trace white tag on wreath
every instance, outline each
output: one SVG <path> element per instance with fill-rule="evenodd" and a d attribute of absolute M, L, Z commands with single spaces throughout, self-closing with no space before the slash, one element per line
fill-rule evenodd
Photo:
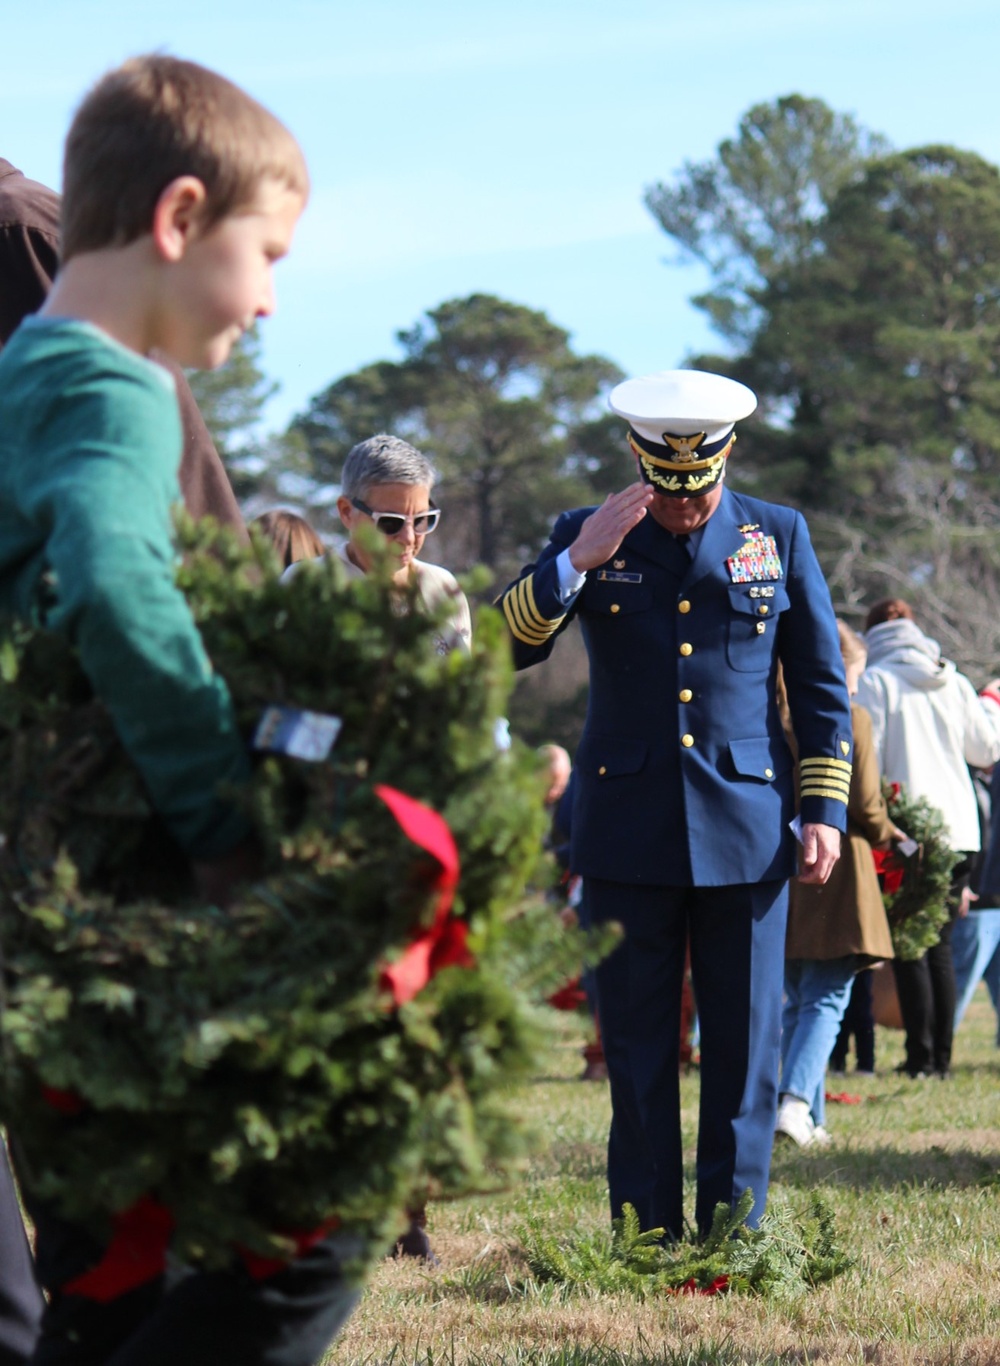
<path fill-rule="evenodd" d="M 254 749 L 284 754 L 311 762 L 323 762 L 329 755 L 343 725 L 340 717 L 274 705 L 264 710 L 253 739 Z"/>

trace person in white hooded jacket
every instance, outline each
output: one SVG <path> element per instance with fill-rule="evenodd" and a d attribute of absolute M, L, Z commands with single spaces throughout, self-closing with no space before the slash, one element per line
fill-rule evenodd
<path fill-rule="evenodd" d="M 986 768 L 1000 759 L 1000 704 L 977 695 L 972 683 L 942 656 L 938 645 L 918 628 L 909 605 L 901 599 L 885 599 L 871 608 L 866 621 L 867 666 L 860 680 L 856 699 L 871 715 L 874 746 L 883 778 L 903 784 L 912 796 L 923 797 L 943 814 L 952 849 L 966 857 L 980 849 L 978 806 L 968 766 Z M 893 968 L 906 1035 L 906 1059 L 899 1070 L 914 1078 L 934 1074 L 945 1078 L 950 1070 L 955 1000 L 955 981 L 948 922 L 939 943 L 915 962 L 894 961 Z M 963 890 L 967 857 L 956 866 L 952 891 L 957 904 Z"/>

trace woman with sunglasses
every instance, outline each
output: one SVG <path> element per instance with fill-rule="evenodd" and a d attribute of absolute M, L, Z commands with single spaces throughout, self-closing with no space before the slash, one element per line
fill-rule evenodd
<path fill-rule="evenodd" d="M 365 574 L 371 568 L 371 557 L 358 531 L 373 525 L 389 540 L 401 563 L 393 575 L 393 583 L 404 588 L 416 578 L 421 599 L 429 609 L 435 609 L 446 599 L 452 606 L 451 614 L 437 639 L 439 653 L 445 654 L 456 648 L 468 651 L 471 641 L 471 618 L 469 604 L 453 575 L 443 568 L 418 559 L 425 540 L 437 527 L 441 515 L 430 495 L 437 474 L 427 457 L 403 439 L 382 433 L 354 445 L 345 462 L 338 511 L 349 537 L 341 552 L 349 572 Z M 426 1206 L 408 1210 L 410 1225 L 395 1246 L 397 1254 L 437 1263 L 426 1232 Z"/>
<path fill-rule="evenodd" d="M 447 570 L 418 559 L 426 537 L 436 529 L 441 515 L 430 495 L 437 474 L 427 457 L 403 439 L 382 433 L 362 441 L 351 449 L 345 462 L 337 510 L 349 536 L 340 553 L 349 574 L 367 574 L 373 561 L 363 531 L 374 527 L 387 538 L 400 560 L 392 581 L 402 588 L 416 581 L 422 601 L 433 611 L 445 600 L 452 608 L 449 620 L 437 638 L 441 654 L 456 648 L 468 650 L 471 640 L 471 617 L 468 602 L 453 575 Z"/>
<path fill-rule="evenodd" d="M 426 537 L 437 527 L 441 515 L 430 495 L 437 474 L 427 457 L 404 440 L 382 432 L 353 446 L 345 460 L 337 509 L 349 537 L 339 553 L 350 576 L 366 575 L 373 563 L 362 529 L 374 527 L 388 539 L 400 562 L 392 577 L 395 585 L 407 588 L 415 578 L 422 602 L 433 611 L 445 600 L 451 605 L 451 615 L 437 635 L 438 652 L 445 654 L 456 648 L 468 651 L 471 643 L 471 616 L 468 601 L 451 572 L 418 559 Z M 426 1206 L 408 1209 L 410 1225 L 395 1245 L 394 1254 L 419 1258 L 433 1265 L 439 1264 L 426 1232 Z M 308 560 L 293 563 L 282 577 L 288 581 Z"/>

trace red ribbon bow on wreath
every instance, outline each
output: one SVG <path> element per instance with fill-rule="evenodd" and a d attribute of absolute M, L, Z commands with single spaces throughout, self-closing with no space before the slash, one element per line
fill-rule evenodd
<path fill-rule="evenodd" d="M 468 927 L 465 922 L 454 918 L 450 913 L 459 874 L 458 854 L 453 837 L 446 823 L 438 813 L 391 787 L 379 785 L 373 790 L 386 805 L 405 834 L 436 861 L 439 869 L 428 877 L 428 887 L 439 892 L 434 919 L 430 927 L 416 935 L 398 959 L 384 969 L 381 982 L 391 991 L 394 1005 L 401 1005 L 415 997 L 436 973 L 446 966 L 471 966 L 474 960 L 467 946 Z"/>
<path fill-rule="evenodd" d="M 891 895 L 898 891 L 904 882 L 905 866 L 900 854 L 894 848 L 884 850 L 876 849 L 872 850 L 876 873 L 879 880 L 880 888 L 884 895 Z"/>
<path fill-rule="evenodd" d="M 439 814 L 394 788 L 379 784 L 374 790 L 410 840 L 433 858 L 438 868 L 426 875 L 428 888 L 438 893 L 433 923 L 418 933 L 395 961 L 383 970 L 381 980 L 397 1006 L 414 998 L 438 971 L 449 965 L 470 966 L 474 960 L 467 946 L 467 925 L 450 914 L 459 875 L 458 851 L 448 826 Z M 61 1286 L 62 1291 L 105 1303 L 163 1274 L 175 1220 L 170 1209 L 148 1194 L 112 1218 L 113 1236 L 98 1264 Z M 237 1250 L 252 1278 L 261 1280 L 282 1270 L 289 1262 L 259 1255 L 243 1248 Z M 43 1098 L 55 1110 L 70 1118 L 81 1113 L 86 1105 L 75 1093 L 43 1086 Z M 301 1256 L 339 1224 L 335 1217 L 312 1230 L 293 1231 L 288 1235 L 295 1244 L 295 1256 Z"/>

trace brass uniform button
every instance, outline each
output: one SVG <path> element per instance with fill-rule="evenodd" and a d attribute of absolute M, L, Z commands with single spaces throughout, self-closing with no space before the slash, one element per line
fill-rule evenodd
<path fill-rule="evenodd" d="M 687 657 L 693 653 L 693 647 L 690 643 L 684 642 L 679 646 L 679 651 L 682 656 Z"/>
<path fill-rule="evenodd" d="M 691 609 L 691 602 L 685 599 L 679 602 L 678 607 L 678 611 L 682 614 L 687 614 Z"/>
<path fill-rule="evenodd" d="M 616 603 L 610 605 L 610 610 L 612 614 L 617 614 L 620 610 L 620 605 Z"/>
<path fill-rule="evenodd" d="M 688 749 L 694 745 L 694 737 L 690 734 L 684 734 L 681 738 L 681 744 Z"/>
<path fill-rule="evenodd" d="M 769 610 L 768 605 L 763 603 L 758 606 L 758 615 L 767 615 Z"/>
<path fill-rule="evenodd" d="M 601 765 L 598 771 L 600 776 L 605 775 L 607 771 L 605 766 Z"/>
<path fill-rule="evenodd" d="M 693 698 L 693 694 L 692 690 L 685 688 L 680 691 L 679 696 L 679 700 L 684 703 L 690 702 Z"/>
<path fill-rule="evenodd" d="M 774 775 L 772 769 L 768 768 L 764 770 L 764 776 L 768 779 L 772 779 Z"/>

